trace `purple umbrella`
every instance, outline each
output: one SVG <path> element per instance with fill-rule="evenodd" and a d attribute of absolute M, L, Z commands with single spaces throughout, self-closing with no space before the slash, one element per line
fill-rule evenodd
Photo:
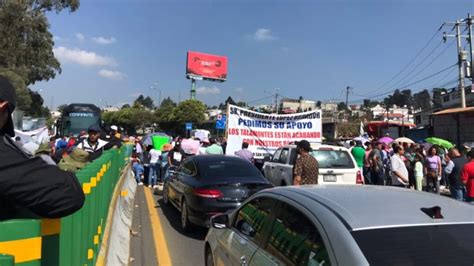
<path fill-rule="evenodd" d="M 380 138 L 378 141 L 378 142 L 386 144 L 392 143 L 394 140 L 392 138 L 388 137 L 382 137 L 384 138 Z"/>
<path fill-rule="evenodd" d="M 427 143 L 421 143 L 421 145 L 425 151 L 428 151 L 433 145 L 429 143 L 425 142 Z"/>

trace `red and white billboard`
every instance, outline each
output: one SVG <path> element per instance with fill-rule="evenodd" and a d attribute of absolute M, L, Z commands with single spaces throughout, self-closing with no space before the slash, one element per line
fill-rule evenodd
<path fill-rule="evenodd" d="M 196 52 L 188 51 L 187 56 L 187 61 L 186 74 L 188 78 L 200 78 L 208 80 L 221 81 L 225 81 L 227 77 L 227 58 L 223 56 L 214 55 Z"/>

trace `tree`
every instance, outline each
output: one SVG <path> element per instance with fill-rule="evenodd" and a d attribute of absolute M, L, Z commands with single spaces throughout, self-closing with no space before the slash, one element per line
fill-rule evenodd
<path fill-rule="evenodd" d="M 347 106 L 346 106 L 345 102 L 339 102 L 337 105 L 337 107 L 338 111 L 342 111 L 347 110 Z"/>
<path fill-rule="evenodd" d="M 163 100 L 160 107 L 155 112 L 155 116 L 158 123 L 168 123 L 173 121 L 174 119 L 174 110 L 176 107 L 176 103 L 173 102 L 170 97 L 168 97 Z"/>
<path fill-rule="evenodd" d="M 379 104 L 381 103 L 377 101 L 372 101 L 369 99 L 365 99 L 364 98 L 362 107 L 365 109 L 369 109 L 374 107 L 378 105 Z"/>
<path fill-rule="evenodd" d="M 433 108 L 441 108 L 442 106 L 442 98 L 444 93 L 447 93 L 447 90 L 444 88 L 433 88 L 433 99 L 432 97 L 433 104 Z"/>
<path fill-rule="evenodd" d="M 37 92 L 30 89 L 28 89 L 30 98 L 32 99 L 31 105 L 26 108 L 21 109 L 26 112 L 24 114 L 30 116 L 35 117 L 43 117 L 48 118 L 50 115 L 49 108 L 43 106 L 44 101 L 41 95 Z"/>
<path fill-rule="evenodd" d="M 206 110 L 205 105 L 201 102 L 197 100 L 188 100 L 181 102 L 174 110 L 174 115 L 175 121 L 180 122 L 180 123 L 191 122 L 195 124 L 198 124 L 203 122 L 205 118 L 204 114 Z"/>
<path fill-rule="evenodd" d="M 28 109 L 32 102 L 27 86 L 39 81 L 52 79 L 61 71 L 59 61 L 54 57 L 53 50 L 54 43 L 52 39 L 52 35 L 49 31 L 49 24 L 45 12 L 50 11 L 56 11 L 57 13 L 64 9 L 68 9 L 72 12 L 76 10 L 79 6 L 79 0 L 23 0 L 19 1 L 0 1 L 0 74 L 8 78 L 16 88 L 17 94 L 17 107 L 20 109 Z"/>
<path fill-rule="evenodd" d="M 147 124 L 153 124 L 156 120 L 153 114 L 148 110 L 142 108 L 140 109 L 131 107 L 133 108 L 124 108 L 118 111 L 112 112 L 105 112 L 102 114 L 102 118 L 106 124 L 115 124 L 125 128 L 125 129 L 129 134 L 133 134 L 137 128 L 145 126 Z"/>
<path fill-rule="evenodd" d="M 174 108 L 176 105 L 176 103 L 169 97 L 166 98 L 162 100 L 164 101 L 162 101 L 160 106 L 169 105 L 173 106 Z"/>
<path fill-rule="evenodd" d="M 236 103 L 237 106 L 242 107 L 246 107 L 247 105 L 245 102 L 241 101 L 240 101 Z"/>
<path fill-rule="evenodd" d="M 122 105 L 122 107 L 120 109 L 130 108 L 131 107 L 130 104 L 126 104 Z"/>
<path fill-rule="evenodd" d="M 402 107 L 406 105 L 408 107 L 412 107 L 414 104 L 414 100 L 410 89 L 407 89 L 402 91 L 398 90 L 395 90 L 393 94 L 388 96 L 384 100 L 384 104 L 388 106 L 396 105 L 397 106 Z"/>
<path fill-rule="evenodd" d="M 63 104 L 57 107 L 57 109 L 58 111 L 62 113 L 64 109 L 68 106 L 67 104 Z"/>
<path fill-rule="evenodd" d="M 427 110 L 431 108 L 431 102 L 430 95 L 429 91 L 425 89 L 425 90 L 422 91 L 414 94 L 413 96 L 414 98 L 414 105 L 415 109 Z"/>
<path fill-rule="evenodd" d="M 146 108 L 150 109 L 154 109 L 154 105 L 153 101 L 149 96 L 145 97 L 143 95 L 139 95 L 139 97 L 134 101 L 133 105 L 136 106 L 140 106 L 140 105 Z"/>
<path fill-rule="evenodd" d="M 318 100 L 316 103 L 316 107 L 321 108 L 322 102 Z"/>

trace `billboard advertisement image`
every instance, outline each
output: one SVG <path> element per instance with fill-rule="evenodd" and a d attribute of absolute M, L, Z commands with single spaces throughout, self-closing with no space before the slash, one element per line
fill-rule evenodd
<path fill-rule="evenodd" d="M 227 58 L 223 56 L 214 55 L 196 52 L 188 51 L 187 55 L 187 59 L 186 76 L 190 78 L 202 79 L 214 81 L 225 81 L 227 77 Z"/>
<path fill-rule="evenodd" d="M 236 151 L 240 150 L 243 142 L 249 143 L 249 150 L 254 153 L 255 158 L 261 158 L 267 154 L 273 154 L 276 149 L 292 142 L 305 139 L 311 142 L 322 142 L 322 127 L 321 110 L 317 110 L 301 113 L 278 115 L 280 114 L 267 114 L 256 112 L 233 105 L 229 105 L 227 120 L 227 140 L 226 155 L 233 155 Z"/>

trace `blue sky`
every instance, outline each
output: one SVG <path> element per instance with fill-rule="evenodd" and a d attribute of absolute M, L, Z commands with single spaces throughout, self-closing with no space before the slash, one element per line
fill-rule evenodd
<path fill-rule="evenodd" d="M 175 100 L 189 98 L 190 81 L 185 78 L 186 51 L 191 50 L 228 56 L 228 79 L 225 83 L 198 82 L 198 99 L 212 106 L 223 101 L 230 95 L 236 100 L 250 101 L 254 104 L 268 104 L 272 100 L 253 101 L 271 95 L 278 87 L 280 95 L 296 98 L 300 96 L 314 100 L 345 100 L 345 86 L 354 87 L 350 100 L 356 100 L 414 82 L 456 62 L 456 45 L 441 44 L 442 32 L 438 33 L 425 50 L 405 72 L 387 86 L 374 91 L 389 80 L 405 66 L 436 32 L 442 22 L 465 18 L 469 12 L 474 13 L 473 2 L 468 0 L 412 0 L 387 1 L 377 0 L 345 1 L 300 1 L 285 0 L 263 1 L 238 0 L 234 1 L 189 0 L 185 1 L 117 0 L 83 0 L 77 12 L 48 13 L 55 42 L 55 53 L 62 64 L 62 73 L 53 80 L 35 84 L 33 88 L 40 91 L 47 105 L 57 106 L 64 103 L 81 102 L 94 103 L 101 106 L 132 102 L 140 93 L 158 99 L 158 92 L 150 89 L 157 81 L 163 98 L 169 96 Z M 457 77 L 454 69 L 410 87 L 415 91 L 434 85 L 444 84 Z M 420 62 L 420 66 L 411 71 Z"/>

